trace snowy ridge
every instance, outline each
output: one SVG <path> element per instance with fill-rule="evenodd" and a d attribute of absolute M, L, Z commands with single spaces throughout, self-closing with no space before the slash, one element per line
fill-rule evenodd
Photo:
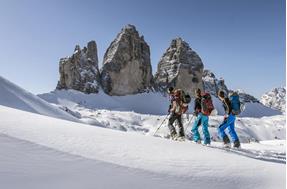
<path fill-rule="evenodd" d="M 263 189 L 276 188 L 283 188 L 285 185 L 285 164 L 272 163 L 230 153 L 221 150 L 204 147 L 196 144 L 185 142 L 176 142 L 160 138 L 145 136 L 135 133 L 127 133 L 115 131 L 52 118 L 0 106 L 0 133 L 17 138 L 25 140 L 64 152 L 119 165 L 159 173 L 181 177 L 190 180 L 190 187 L 206 188 L 227 188 L 234 186 L 233 188 L 241 188 L 242 185 L 247 189 L 259 188 Z M 202 181 L 208 178 L 208 183 Z M 18 124 L 21 119 L 22 125 Z M 13 119 L 16 115 L 17 120 Z"/>
<path fill-rule="evenodd" d="M 275 88 L 270 91 L 265 93 L 261 98 L 261 103 L 268 107 L 270 107 L 274 109 L 279 110 L 285 113 L 286 109 L 286 87 L 277 87 L 279 88 Z"/>
<path fill-rule="evenodd" d="M 53 117 L 72 121 L 79 122 L 79 120 L 64 111 L 60 110 L 60 109 L 53 106 L 47 102 L 35 95 L 19 87 L 7 80 L 0 76 L 0 105 L 6 106 L 34 113 L 36 113 Z"/>

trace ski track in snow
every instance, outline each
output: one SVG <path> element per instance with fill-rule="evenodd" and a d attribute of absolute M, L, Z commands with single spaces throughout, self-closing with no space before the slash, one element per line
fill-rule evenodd
<path fill-rule="evenodd" d="M 207 146 L 202 144 L 203 147 L 217 149 L 231 153 L 243 156 L 254 159 L 271 162 L 276 163 L 286 164 L 286 153 L 282 152 L 277 152 L 273 150 L 256 150 L 246 149 L 243 147 L 236 149 L 238 148 L 225 148 L 221 142 L 212 142 L 211 145 Z M 186 141 L 173 141 L 176 142 L 188 142 L 195 143 L 191 140 L 187 139 L 184 140 Z M 155 137 L 166 138 L 164 137 L 158 135 L 154 135 L 154 137 Z M 242 144 L 240 145 L 244 146 L 247 144 Z M 167 138 L 165 139 L 170 140 L 172 140 Z"/>
<path fill-rule="evenodd" d="M 243 156 L 255 159 L 272 162 L 286 164 L 286 154 L 284 153 L 278 153 L 271 151 L 263 151 L 253 150 L 249 150 L 242 148 L 237 149 L 233 148 L 227 148 L 215 146 L 211 145 L 212 146 L 205 146 L 207 147 L 214 148 L 222 150 Z"/>

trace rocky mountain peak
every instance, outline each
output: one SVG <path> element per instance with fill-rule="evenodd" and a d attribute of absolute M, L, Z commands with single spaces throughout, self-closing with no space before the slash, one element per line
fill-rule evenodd
<path fill-rule="evenodd" d="M 244 92 L 243 90 L 239 89 L 235 90 L 231 90 L 227 87 L 223 78 L 217 78 L 214 73 L 209 70 L 204 70 L 203 73 L 203 81 L 204 91 L 209 93 L 217 97 L 218 92 L 221 90 L 222 90 L 226 93 L 224 94 L 228 94 L 232 92 L 237 92 L 240 97 L 240 101 L 244 103 L 250 102 L 253 103 L 257 103 L 260 101 L 253 96 Z"/>
<path fill-rule="evenodd" d="M 169 87 L 181 88 L 193 96 L 196 88 L 202 89 L 202 78 L 203 64 L 200 57 L 198 56 L 196 52 L 191 49 L 188 43 L 183 40 L 183 39 L 179 37 L 172 40 L 170 45 L 159 61 L 157 72 L 155 76 L 155 87 L 161 91 L 165 91 Z"/>
<path fill-rule="evenodd" d="M 270 107 L 274 109 L 279 110 L 282 112 L 286 112 L 286 87 L 276 87 L 278 88 L 274 88 L 270 91 L 269 91 L 262 95 L 261 99 L 261 103 L 268 107 Z"/>
<path fill-rule="evenodd" d="M 73 89 L 81 91 L 87 93 L 97 93 L 99 89 L 98 81 L 100 76 L 98 66 L 98 59 L 96 41 L 91 41 L 86 45 L 88 46 L 81 49 L 79 45 L 76 45 L 73 55 L 68 57 L 62 58 L 60 59 L 59 66 L 60 79 L 57 86 L 57 89 Z"/>
<path fill-rule="evenodd" d="M 150 59 L 150 50 L 148 44 L 144 41 L 143 37 L 140 37 L 138 32 L 134 25 L 126 25 L 117 36 L 115 40 L 111 43 L 104 56 L 103 65 L 101 72 L 101 82 L 103 89 L 107 94 L 112 95 L 122 95 L 133 94 L 143 92 L 149 88 L 150 88 L 152 79 L 152 69 Z"/>

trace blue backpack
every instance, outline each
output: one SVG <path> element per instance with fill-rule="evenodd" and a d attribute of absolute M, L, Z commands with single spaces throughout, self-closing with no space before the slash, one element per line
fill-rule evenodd
<path fill-rule="evenodd" d="M 229 98 L 230 99 L 232 112 L 234 115 L 239 115 L 241 112 L 241 104 L 239 96 L 236 92 L 235 92 L 231 94 Z"/>

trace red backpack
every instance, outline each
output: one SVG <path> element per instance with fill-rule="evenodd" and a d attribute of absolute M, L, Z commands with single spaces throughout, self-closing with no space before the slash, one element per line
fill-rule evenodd
<path fill-rule="evenodd" d="M 211 95 L 208 93 L 203 93 L 201 96 L 201 109 L 202 107 L 201 111 L 203 114 L 209 116 L 214 109 L 214 107 L 212 101 Z"/>

